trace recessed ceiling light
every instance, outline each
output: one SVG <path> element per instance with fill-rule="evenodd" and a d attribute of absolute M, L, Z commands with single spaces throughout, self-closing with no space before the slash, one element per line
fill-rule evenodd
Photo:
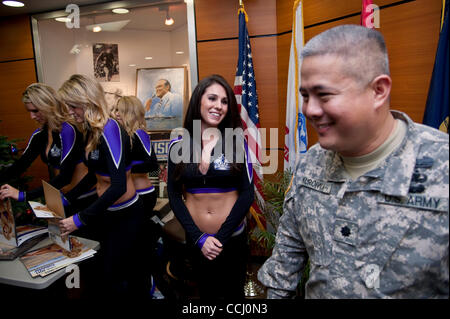
<path fill-rule="evenodd" d="M 175 53 L 179 55 L 184 54 L 184 51 L 176 51 Z"/>
<path fill-rule="evenodd" d="M 24 7 L 24 3 L 17 1 L 2 1 L 3 4 L 7 6 L 14 7 Z"/>
<path fill-rule="evenodd" d="M 124 8 L 115 8 L 117 9 L 113 9 L 112 12 L 118 14 L 125 14 L 129 12 L 129 10 Z"/>
<path fill-rule="evenodd" d="M 152 57 L 148 56 L 148 57 L 143 58 L 147 60 L 152 60 Z"/>
<path fill-rule="evenodd" d="M 71 19 L 67 17 L 59 17 L 54 19 L 59 22 L 64 22 L 64 23 L 72 21 L 71 20 Z"/>
<path fill-rule="evenodd" d="M 103 23 L 95 23 L 88 25 L 85 26 L 86 30 L 91 31 L 93 31 L 93 28 L 97 26 L 101 28 L 101 31 L 116 32 L 120 31 L 120 30 L 130 22 L 130 20 L 120 20 L 122 21 L 118 21 Z"/>
<path fill-rule="evenodd" d="M 101 27 L 97 25 L 98 26 L 93 27 L 92 31 L 95 32 L 99 32 L 103 29 Z"/>
<path fill-rule="evenodd" d="M 137 65 L 135 64 L 129 64 L 129 67 L 135 67 Z"/>

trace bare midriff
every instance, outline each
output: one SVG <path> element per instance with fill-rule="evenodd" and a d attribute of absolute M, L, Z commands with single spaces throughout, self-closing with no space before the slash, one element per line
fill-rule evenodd
<path fill-rule="evenodd" d="M 113 204 L 119 204 L 124 202 L 132 198 L 136 193 L 136 192 L 130 171 L 129 170 L 126 174 L 126 192 Z M 111 178 L 107 176 L 104 176 L 96 174 L 97 180 L 97 195 L 100 197 L 111 185 Z"/>
<path fill-rule="evenodd" d="M 60 190 L 64 193 L 66 193 L 73 189 L 81 180 L 87 173 L 88 172 L 88 168 L 86 166 L 82 161 L 75 166 L 71 181 L 68 185 L 65 186 Z M 59 174 L 59 170 L 57 170 L 56 174 Z"/>
<path fill-rule="evenodd" d="M 185 204 L 194 222 L 201 231 L 210 234 L 216 234 L 230 213 L 238 197 L 238 191 L 229 191 L 231 192 L 219 193 L 198 193 L 194 194 L 186 192 L 185 195 L 186 200 Z"/>
<path fill-rule="evenodd" d="M 137 190 L 144 189 L 148 188 L 152 186 L 152 184 L 149 178 L 147 173 L 132 173 L 132 177 L 134 184 L 134 185 Z"/>

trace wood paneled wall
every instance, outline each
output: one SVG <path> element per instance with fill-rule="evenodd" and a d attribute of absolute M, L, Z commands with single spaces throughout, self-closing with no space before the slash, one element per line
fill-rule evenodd
<path fill-rule="evenodd" d="M 380 31 L 384 35 L 388 48 L 393 86 L 391 101 L 392 108 L 406 112 L 416 122 L 422 121 L 437 46 L 439 31 L 441 0 L 408 0 L 404 1 L 384 0 L 373 0 L 380 8 Z M 248 29 L 251 41 L 260 110 L 260 120 L 262 128 L 278 127 L 278 169 L 283 170 L 283 155 L 287 77 L 292 24 L 292 9 L 294 0 L 244 0 L 245 9 L 249 16 Z M 215 73 L 223 75 L 233 85 L 238 53 L 238 23 L 237 12 L 239 5 L 239 0 L 196 0 L 195 5 L 199 78 Z M 322 31 L 341 24 L 359 24 L 361 8 L 361 0 L 303 0 L 303 10 L 305 42 Z M 317 136 L 308 124 L 309 147 L 317 142 Z"/>
<path fill-rule="evenodd" d="M 421 122 L 423 115 L 438 40 L 441 4 L 442 0 L 373 0 L 380 8 L 380 30 L 385 37 L 389 53 L 393 88 L 391 102 L 392 108 L 404 111 L 410 115 L 414 121 Z M 262 128 L 278 128 L 278 145 L 273 146 L 278 154 L 278 169 L 283 169 L 283 160 L 286 90 L 291 34 L 293 0 L 243 0 L 249 17 L 248 27 L 252 47 L 260 110 L 260 119 Z M 18 147 L 24 148 L 28 138 L 37 126 L 25 111 L 21 102 L 21 92 L 31 83 L 36 81 L 36 76 L 29 18 L 25 16 L 0 19 L 0 83 L 2 87 L 0 91 L 0 134 L 6 135 L 10 138 L 20 138 L 24 140 Z M 238 23 L 237 12 L 239 5 L 239 0 L 195 0 L 195 6 L 199 79 L 215 72 L 222 75 L 233 85 L 237 60 L 238 46 Z M 359 23 L 361 0 L 303 0 L 303 8 L 305 41 L 328 28 L 341 24 L 352 23 Z M 27 173 L 35 177 L 33 184 L 38 184 L 41 178 L 47 178 L 47 168 L 38 159 Z M 315 133 L 308 124 L 309 147 L 317 141 Z M 266 147 L 270 147 L 268 133 Z"/>
<path fill-rule="evenodd" d="M 32 133 L 38 126 L 36 122 L 30 118 L 29 114 L 25 109 L 21 99 L 22 93 L 29 84 L 37 81 L 35 66 L 31 28 L 28 16 L 17 16 L 10 18 L 6 18 L 0 19 L 0 83 L 1 87 L 0 92 L 0 134 L 8 136 L 9 139 L 23 139 L 18 143 L 19 149 L 24 149 Z M 34 187 L 41 185 L 41 179 L 48 179 L 48 173 L 47 166 L 38 158 L 24 174 L 34 177 L 29 186 Z"/>

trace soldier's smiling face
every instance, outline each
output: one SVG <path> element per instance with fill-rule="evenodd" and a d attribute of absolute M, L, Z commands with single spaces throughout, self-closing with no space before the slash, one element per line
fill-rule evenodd
<path fill-rule="evenodd" d="M 349 76 L 343 71 L 345 67 L 349 67 L 342 58 L 335 55 L 318 55 L 304 58 L 301 69 L 301 83 L 300 92 L 303 98 L 303 113 L 317 132 L 320 144 L 323 148 L 336 151 L 345 156 L 358 156 L 363 154 L 372 133 L 372 120 L 375 116 L 375 110 L 373 106 L 373 92 L 369 85 L 362 86 L 353 78 Z"/>

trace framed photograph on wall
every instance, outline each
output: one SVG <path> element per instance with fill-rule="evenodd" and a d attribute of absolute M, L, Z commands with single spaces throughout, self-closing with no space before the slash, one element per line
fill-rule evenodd
<path fill-rule="evenodd" d="M 147 68 L 137 69 L 136 80 L 136 95 L 141 101 L 145 109 L 145 115 L 148 131 L 168 131 L 183 126 L 183 117 L 186 104 L 187 80 L 187 72 L 186 67 L 163 67 L 161 68 Z"/>
<path fill-rule="evenodd" d="M 94 71 L 94 75 L 97 80 L 101 82 L 109 82 L 111 81 L 116 82 L 120 82 L 119 69 L 118 44 L 113 44 L 97 43 L 93 45 L 93 55 Z"/>

